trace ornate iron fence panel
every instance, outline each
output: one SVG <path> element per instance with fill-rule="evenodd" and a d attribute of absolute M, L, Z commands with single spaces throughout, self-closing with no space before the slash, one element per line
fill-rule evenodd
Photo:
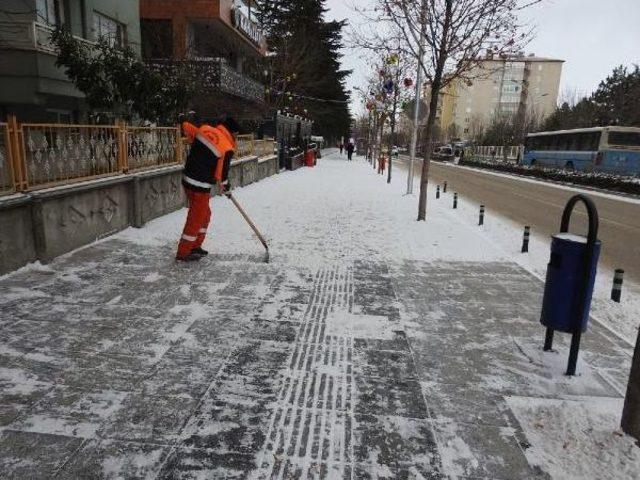
<path fill-rule="evenodd" d="M 274 140 L 269 138 L 266 138 L 262 140 L 255 140 L 255 155 L 261 158 L 274 155 L 276 151 L 276 144 Z"/>
<path fill-rule="evenodd" d="M 113 126 L 42 124 L 22 124 L 22 149 L 28 182 L 30 188 L 47 186 L 77 180 L 118 173 L 123 168 L 120 147 L 120 128 Z"/>
<path fill-rule="evenodd" d="M 238 135 L 236 138 L 236 158 L 241 158 L 255 155 L 254 154 L 254 138 L 253 133 L 249 135 Z"/>
<path fill-rule="evenodd" d="M 177 135 L 177 129 L 173 127 L 126 127 L 127 164 L 129 171 L 136 171 L 155 167 L 159 167 L 178 163 L 181 154 L 178 150 L 181 146 L 181 141 Z"/>

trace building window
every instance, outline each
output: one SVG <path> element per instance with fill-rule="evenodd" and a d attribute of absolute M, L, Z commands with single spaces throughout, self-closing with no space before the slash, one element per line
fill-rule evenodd
<path fill-rule="evenodd" d="M 125 42 L 125 29 L 124 25 L 116 21 L 97 12 L 94 12 L 93 20 L 94 36 L 96 40 L 104 39 L 112 46 L 123 47 Z"/>
<path fill-rule="evenodd" d="M 37 0 L 36 7 L 37 18 L 39 22 L 52 26 L 57 26 L 63 24 L 64 14 L 64 4 L 63 0 Z"/>
<path fill-rule="evenodd" d="M 163 20 L 141 19 L 141 25 L 142 54 L 144 59 L 166 59 L 173 57 L 173 32 L 171 20 Z"/>

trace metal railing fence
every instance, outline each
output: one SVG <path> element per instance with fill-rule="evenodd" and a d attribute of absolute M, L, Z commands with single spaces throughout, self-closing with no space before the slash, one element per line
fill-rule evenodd
<path fill-rule="evenodd" d="M 172 127 L 126 127 L 126 140 L 127 150 L 126 154 L 127 160 L 128 170 L 132 172 L 152 168 L 181 163 L 183 152 L 179 129 Z"/>
<path fill-rule="evenodd" d="M 254 154 L 259 157 L 265 157 L 273 155 L 277 152 L 275 139 L 270 138 L 266 138 L 261 140 L 254 140 Z"/>
<path fill-rule="evenodd" d="M 122 152 L 122 130 L 116 126 L 72 125 L 50 124 L 22 124 L 20 128 L 21 134 L 21 159 L 25 168 L 27 183 L 30 189 L 42 188 L 87 179 L 116 174 L 125 171 Z"/>
<path fill-rule="evenodd" d="M 8 123 L 0 123 L 0 195 L 30 191 L 82 181 L 173 165 L 181 165 L 189 153 L 190 145 L 181 135 L 179 127 L 140 127 L 128 126 L 121 122 L 114 125 L 82 125 L 18 123 L 15 116 L 10 116 Z M 274 139 L 256 140 L 254 135 L 238 135 L 236 159 L 251 156 L 265 157 L 274 154 Z"/>
<path fill-rule="evenodd" d="M 490 160 L 509 163 L 518 163 L 522 158 L 524 147 L 520 146 L 473 146 L 468 149 L 470 153 L 471 158 L 478 160 Z"/>
<path fill-rule="evenodd" d="M 236 154 L 236 158 L 241 158 L 253 155 L 255 148 L 255 140 L 253 134 L 246 135 L 237 135 L 236 140 L 236 147 L 237 145 Z"/>

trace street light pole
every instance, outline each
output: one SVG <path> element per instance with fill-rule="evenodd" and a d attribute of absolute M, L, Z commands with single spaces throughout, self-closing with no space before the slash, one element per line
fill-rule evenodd
<path fill-rule="evenodd" d="M 421 18 L 418 58 L 418 68 L 416 80 L 415 102 L 414 109 L 414 117 L 411 144 L 409 169 L 407 181 L 407 194 L 413 194 L 413 187 L 414 165 L 416 153 L 420 107 L 422 80 L 422 61 L 424 54 L 424 45 L 426 33 L 425 30 L 425 21 L 424 16 L 426 12 L 425 5 L 425 0 L 423 0 L 421 7 Z"/>

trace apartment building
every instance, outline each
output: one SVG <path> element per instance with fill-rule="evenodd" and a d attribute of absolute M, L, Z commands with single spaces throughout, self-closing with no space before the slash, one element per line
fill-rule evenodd
<path fill-rule="evenodd" d="M 450 132 L 451 136 L 467 138 L 473 134 L 474 127 L 488 124 L 494 116 L 522 114 L 534 116 L 541 120 L 553 113 L 557 104 L 563 64 L 562 60 L 520 54 L 507 57 L 487 57 L 470 73 L 471 81 L 456 80 L 443 90 L 439 99 L 437 115 L 438 123 L 443 133 Z M 425 88 L 425 95 L 431 94 L 428 84 Z"/>
<path fill-rule="evenodd" d="M 139 0 L 3 0 L 0 12 L 0 120 L 11 114 L 17 115 L 21 121 L 40 122 L 61 122 L 66 123 L 84 121 L 87 114 L 84 108 L 83 94 L 77 90 L 61 68 L 56 67 L 56 53 L 50 39 L 51 34 L 57 26 L 66 26 L 79 40 L 93 42 L 103 37 L 115 44 L 130 46 L 139 52 L 140 47 Z"/>
<path fill-rule="evenodd" d="M 242 120 L 258 120 L 263 114 L 265 90 L 263 83 L 264 58 L 267 50 L 266 41 L 255 16 L 255 0 L 140 0 L 140 10 L 143 58 L 148 62 L 161 66 L 186 62 L 198 72 L 198 78 L 206 83 L 207 93 L 194 101 L 193 107 L 205 118 L 231 114 Z"/>

